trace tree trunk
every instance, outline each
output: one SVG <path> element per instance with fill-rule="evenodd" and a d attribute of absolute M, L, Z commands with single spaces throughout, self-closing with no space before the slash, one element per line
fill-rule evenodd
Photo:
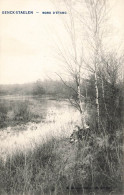
<path fill-rule="evenodd" d="M 108 116 L 109 120 L 110 118 L 107 107 L 105 99 L 105 95 L 104 84 L 103 77 L 101 75 L 102 88 L 102 93 L 103 101 L 106 113 L 106 115 Z"/>
<path fill-rule="evenodd" d="M 79 84 L 78 82 L 77 88 L 78 96 L 78 100 L 80 108 L 81 121 L 82 123 L 83 129 L 85 124 L 85 118 L 83 110 L 84 112 L 83 107 L 81 96 L 80 82 Z"/>
<path fill-rule="evenodd" d="M 96 67 L 95 70 L 95 74 L 94 72 L 95 80 L 95 84 L 96 98 L 96 105 L 97 119 L 97 125 L 99 131 L 100 118 L 99 105 L 99 98 L 98 85 L 98 81 Z"/>

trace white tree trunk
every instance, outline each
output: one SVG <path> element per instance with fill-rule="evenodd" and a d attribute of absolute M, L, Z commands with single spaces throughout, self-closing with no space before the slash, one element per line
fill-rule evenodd
<path fill-rule="evenodd" d="M 84 111 L 83 104 L 81 96 L 81 90 L 80 85 L 79 83 L 77 87 L 78 95 L 78 100 L 80 108 L 80 112 L 81 118 L 82 127 L 84 128 L 86 122 L 85 119 Z"/>
<path fill-rule="evenodd" d="M 99 106 L 99 96 L 98 85 L 97 72 L 95 67 L 95 74 L 94 72 L 95 80 L 95 85 L 96 99 L 96 106 L 97 116 L 97 120 L 98 130 L 99 128 L 100 117 Z"/>

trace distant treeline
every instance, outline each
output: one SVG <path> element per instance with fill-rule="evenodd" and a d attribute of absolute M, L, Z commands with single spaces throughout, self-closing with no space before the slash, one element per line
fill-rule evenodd
<path fill-rule="evenodd" d="M 53 95 L 62 97 L 66 97 L 66 98 L 71 95 L 71 91 L 69 90 L 68 90 L 67 86 L 66 86 L 60 81 L 47 80 L 43 81 L 39 80 L 33 83 L 19 84 L 14 84 L 0 85 L 0 96 L 5 95 Z"/>

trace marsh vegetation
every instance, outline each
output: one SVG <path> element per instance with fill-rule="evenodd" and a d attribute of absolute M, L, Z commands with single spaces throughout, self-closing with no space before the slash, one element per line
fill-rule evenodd
<path fill-rule="evenodd" d="M 0 152 L 1 156 L 0 163 L 0 187 L 2 195 L 7 194 L 50 194 L 89 194 L 94 193 L 99 194 L 103 193 L 104 194 L 112 192 L 118 195 L 122 188 L 123 178 L 122 169 L 122 155 L 123 151 L 122 138 L 122 132 L 120 129 L 116 129 L 115 135 L 111 144 L 109 141 L 109 135 L 107 131 L 97 132 L 94 123 L 94 110 L 89 112 L 90 124 L 90 128 L 92 128 L 91 135 L 93 138 L 93 142 L 84 138 L 81 143 L 70 143 L 70 136 L 74 129 L 74 125 L 81 124 L 80 113 L 65 100 L 58 101 L 53 98 L 37 97 L 27 97 L 11 96 L 1 99 L 2 104 L 2 111 L 5 104 L 7 117 L 10 111 L 15 113 L 15 109 L 19 111 L 15 114 L 22 118 L 17 121 L 16 117 L 12 118 L 13 123 L 5 121 L 6 126 L 1 128 L 0 135 L 1 142 L 0 145 Z"/>

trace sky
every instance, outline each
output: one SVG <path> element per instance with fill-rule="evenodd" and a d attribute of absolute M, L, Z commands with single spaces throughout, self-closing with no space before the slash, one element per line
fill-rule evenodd
<path fill-rule="evenodd" d="M 5 84 L 24 83 L 33 82 L 39 79 L 43 80 L 49 77 L 54 77 L 55 73 L 61 69 L 62 63 L 58 60 L 57 55 L 57 45 L 61 45 L 61 42 L 64 47 L 68 47 L 69 43 L 69 38 L 64 26 L 63 22 L 60 16 L 56 14 L 46 15 L 40 14 L 42 13 L 37 14 L 36 12 L 48 11 L 67 11 L 62 7 L 58 10 L 51 0 L 0 0 L 0 80 L 0 84 Z M 124 40 L 124 0 L 111 0 L 111 4 L 113 8 L 111 20 L 114 28 L 117 29 L 117 36 L 115 36 L 113 41 L 118 42 Z M 34 12 L 34 14 L 27 15 L 6 14 L 1 13 L 3 11 L 24 11 L 28 10 Z M 66 22 L 68 13 L 62 16 Z M 57 0 L 53 1 L 57 3 Z"/>

